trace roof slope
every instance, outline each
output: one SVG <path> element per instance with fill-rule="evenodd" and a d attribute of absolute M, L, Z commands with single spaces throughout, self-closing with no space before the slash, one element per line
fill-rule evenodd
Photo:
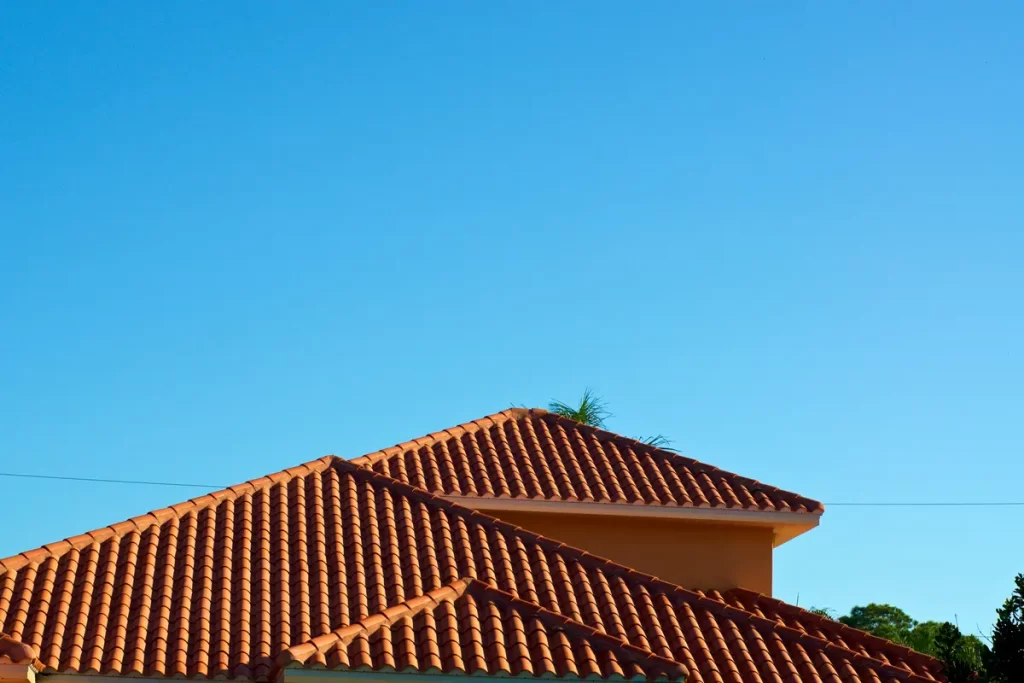
<path fill-rule="evenodd" d="M 646 652 L 684 666 L 690 683 L 763 683 L 785 681 L 934 681 L 938 662 L 895 645 L 880 649 L 867 635 L 850 630 L 841 642 L 797 627 L 753 604 L 763 615 L 735 606 L 748 595 L 729 599 L 692 592 L 537 535 L 345 461 L 330 457 L 0 561 L 0 631 L 36 650 L 45 671 L 158 676 L 271 678 L 279 666 L 303 660 L 304 645 L 362 623 L 366 642 L 346 651 L 350 666 L 388 667 L 384 629 L 370 634 L 371 616 L 409 607 L 417 598 L 472 578 L 519 601 L 499 608 L 514 612 L 543 609 Z M 498 647 L 486 650 L 488 669 L 505 670 Z M 635 651 L 615 650 L 616 662 L 628 662 Z M 417 653 L 415 665 L 407 655 L 401 662 L 429 670 Z M 514 657 L 507 666 L 526 668 Z"/>
<path fill-rule="evenodd" d="M 630 680 L 682 680 L 686 673 L 683 665 L 633 646 L 475 580 L 462 579 L 356 623 L 287 650 L 277 659 L 282 665 L 318 668 L 435 673 L 448 673 L 575 678 L 624 678 Z"/>
<path fill-rule="evenodd" d="M 906 658 L 907 649 L 890 641 L 847 626 L 838 621 L 811 612 L 776 599 L 743 589 L 734 589 L 727 592 L 724 596 L 716 594 L 718 598 L 730 605 L 777 622 L 797 631 L 805 633 L 834 645 L 883 662 L 898 664 Z M 912 651 L 918 657 L 924 656 Z"/>
<path fill-rule="evenodd" d="M 821 513 L 825 507 L 819 502 L 675 454 L 538 409 L 511 409 L 358 458 L 351 462 L 438 495 L 518 499 L 576 501 L 784 512 Z"/>

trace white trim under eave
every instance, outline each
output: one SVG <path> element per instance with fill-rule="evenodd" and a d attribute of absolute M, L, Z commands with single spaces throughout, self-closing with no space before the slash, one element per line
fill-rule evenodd
<path fill-rule="evenodd" d="M 475 510 L 499 510 L 529 512 L 558 512 L 573 514 L 619 516 L 650 518 L 685 519 L 751 524 L 762 526 L 795 525 L 813 527 L 818 525 L 822 513 L 806 512 L 768 511 L 739 509 L 649 505 L 576 501 L 561 501 L 533 500 L 445 495 L 444 499 Z"/>

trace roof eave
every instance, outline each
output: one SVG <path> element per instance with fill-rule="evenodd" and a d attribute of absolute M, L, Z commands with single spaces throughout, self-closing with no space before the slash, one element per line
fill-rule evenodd
<path fill-rule="evenodd" d="M 577 501 L 524 499 L 444 495 L 444 499 L 471 509 L 490 512 L 528 512 L 552 514 L 564 514 L 629 517 L 647 519 L 687 520 L 773 528 L 775 534 L 774 547 L 778 546 L 816 527 L 820 522 L 821 512 L 802 512 L 734 509 L 718 507 L 699 507 Z"/>
<path fill-rule="evenodd" d="M 517 675 L 496 675 L 484 673 L 460 674 L 449 674 L 437 672 L 365 671 L 357 671 L 322 669 L 284 668 L 278 677 L 277 683 L 311 683 L 315 681 L 336 681 L 342 683 L 349 681 L 364 683 L 385 683 L 391 681 L 413 681 L 420 680 L 432 683 L 464 683 L 468 679 L 541 680 L 547 680 L 573 682 L 592 681 L 616 681 L 627 682 L 635 679 L 620 677 L 602 678 L 583 678 L 576 676 L 554 677 L 538 677 L 531 674 Z M 667 683 L 684 683 L 685 677 L 676 678 L 661 677 L 641 680 L 660 681 Z"/>

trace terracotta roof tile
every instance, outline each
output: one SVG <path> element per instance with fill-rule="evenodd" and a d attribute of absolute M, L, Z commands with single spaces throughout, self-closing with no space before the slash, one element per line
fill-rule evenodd
<path fill-rule="evenodd" d="M 714 595 L 725 603 L 828 642 L 832 645 L 843 649 L 852 650 L 862 655 L 879 661 L 888 662 L 911 672 L 920 667 L 926 668 L 934 662 L 932 658 L 888 640 L 852 628 L 832 619 L 816 614 L 773 598 L 743 589 L 734 589 L 723 595 Z"/>
<path fill-rule="evenodd" d="M 825 509 L 820 502 L 669 452 L 538 409 L 512 409 L 357 458 L 351 462 L 422 489 L 446 496 L 571 501 L 806 513 L 817 514 Z"/>
<path fill-rule="evenodd" d="M 288 471 L 0 561 L 0 632 L 37 652 L 42 671 L 126 675 L 269 679 L 280 665 L 369 667 L 373 669 L 513 672 L 574 670 L 601 677 L 669 674 L 667 659 L 685 668 L 690 683 L 757 683 L 803 681 L 933 681 L 939 679 L 938 662 L 853 630 L 809 619 L 803 611 L 748 592 L 705 595 L 683 589 L 463 507 L 434 494 L 335 458 L 324 458 Z"/>
<path fill-rule="evenodd" d="M 681 680 L 687 672 L 681 664 L 618 640 L 587 626 L 514 597 L 476 580 L 461 579 L 377 615 L 286 650 L 276 659 L 280 666 L 294 667 L 457 674 L 477 674 L 571 678 L 623 678 L 635 680 Z"/>

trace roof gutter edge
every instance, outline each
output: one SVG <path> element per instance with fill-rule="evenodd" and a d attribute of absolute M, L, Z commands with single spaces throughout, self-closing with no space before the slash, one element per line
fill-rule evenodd
<path fill-rule="evenodd" d="M 476 510 L 498 510 L 532 512 L 561 512 L 569 514 L 582 514 L 672 519 L 688 519 L 753 524 L 764 526 L 793 525 L 812 527 L 817 526 L 822 512 L 800 512 L 743 510 L 720 508 L 642 505 L 577 501 L 530 500 L 449 495 L 442 495 L 445 500 Z"/>

